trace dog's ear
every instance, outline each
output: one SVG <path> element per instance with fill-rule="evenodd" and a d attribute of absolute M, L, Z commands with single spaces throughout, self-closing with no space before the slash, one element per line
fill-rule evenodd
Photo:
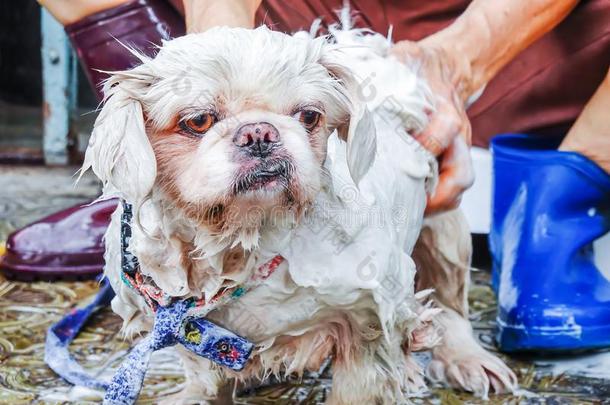
<path fill-rule="evenodd" d="M 357 106 L 353 106 L 351 111 L 349 120 L 337 128 L 339 137 L 346 141 L 347 145 L 347 161 L 350 174 L 356 186 L 364 176 L 372 165 L 374 161 L 376 153 L 376 131 L 372 116 L 364 104 Z"/>
<path fill-rule="evenodd" d="M 337 86 L 348 103 L 348 118 L 337 127 L 338 136 L 347 143 L 347 162 L 351 177 L 357 185 L 373 164 L 376 153 L 376 129 L 372 116 L 360 94 L 358 83 L 348 68 L 337 62 L 338 57 L 325 57 L 321 62 L 336 81 Z M 338 50 L 332 53 L 339 53 Z"/>
<path fill-rule="evenodd" d="M 104 105 L 95 123 L 86 153 L 81 173 L 91 168 L 103 184 L 103 197 L 119 197 L 136 204 L 144 199 L 150 192 L 155 182 L 157 169 L 154 152 L 146 134 L 142 105 L 138 96 L 149 84 L 146 75 L 137 75 L 135 71 L 115 73 L 106 83 L 104 88 L 105 98 Z"/>

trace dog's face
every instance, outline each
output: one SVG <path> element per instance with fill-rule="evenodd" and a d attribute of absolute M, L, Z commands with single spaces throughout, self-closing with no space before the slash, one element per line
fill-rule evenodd
<path fill-rule="evenodd" d="M 262 27 L 255 30 L 219 28 L 200 34 L 190 35 L 165 43 L 155 59 L 143 59 L 143 64 L 130 71 L 117 73 L 106 85 L 107 101 L 97 122 L 84 166 L 90 165 L 106 185 L 107 191 L 133 202 L 143 199 L 156 187 L 191 219 L 217 233 L 245 225 L 239 222 L 253 220 L 258 223 L 269 209 L 280 209 L 300 212 L 315 196 L 320 189 L 328 135 L 336 128 L 350 143 L 354 135 L 355 104 L 353 82 L 346 70 L 337 63 L 338 51 L 322 38 L 291 37 Z M 263 214 L 254 216 L 244 215 L 246 211 Z"/>
<path fill-rule="evenodd" d="M 320 186 L 321 166 L 324 160 L 326 143 L 329 132 L 349 118 L 349 102 L 345 89 L 321 61 L 320 49 L 311 49 L 319 44 L 262 29 L 257 31 L 240 30 L 227 32 L 220 39 L 204 34 L 179 39 L 168 44 L 159 54 L 158 63 L 170 59 L 182 61 L 178 69 L 156 84 L 160 95 L 168 95 L 152 102 L 148 111 L 158 111 L 164 118 L 158 122 L 153 119 L 148 132 L 157 161 L 159 186 L 190 216 L 208 225 L 219 227 L 244 219 L 244 209 L 250 210 L 285 207 L 299 209 L 314 197 Z M 192 56 L 184 59 L 184 52 Z"/>

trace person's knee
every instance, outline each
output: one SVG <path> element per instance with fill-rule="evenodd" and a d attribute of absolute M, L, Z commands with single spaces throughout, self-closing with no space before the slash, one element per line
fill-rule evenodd
<path fill-rule="evenodd" d="M 131 0 L 99 0 L 95 1 L 87 0 L 36 0 L 43 7 L 59 22 L 65 26 L 78 21 L 92 14 L 118 6 Z"/>

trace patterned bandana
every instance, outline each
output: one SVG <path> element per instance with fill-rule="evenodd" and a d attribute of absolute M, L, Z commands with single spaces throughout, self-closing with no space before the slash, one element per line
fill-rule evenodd
<path fill-rule="evenodd" d="M 252 276 L 243 285 L 222 289 L 209 300 L 192 298 L 184 299 L 169 296 L 160 289 L 150 280 L 141 274 L 137 258 L 128 251 L 131 230 L 132 208 L 130 204 L 123 202 L 123 213 L 121 219 L 122 281 L 141 294 L 155 314 L 153 330 L 133 348 L 114 375 L 110 383 L 99 381 L 87 373 L 69 354 L 68 346 L 78 334 L 91 315 L 100 308 L 108 305 L 115 295 L 107 281 L 103 279 L 100 291 L 91 303 L 82 308 L 73 310 L 57 323 L 50 328 L 47 334 L 45 348 L 45 362 L 58 374 L 72 384 L 105 390 L 104 404 L 134 404 L 139 394 L 152 352 L 170 346 L 181 344 L 187 349 L 220 365 L 239 371 L 243 369 L 253 349 L 253 343 L 203 318 L 209 312 L 239 298 L 268 278 L 284 260 L 280 255 L 276 256 L 256 270 Z M 196 308 L 197 316 L 188 315 L 191 308 Z"/>

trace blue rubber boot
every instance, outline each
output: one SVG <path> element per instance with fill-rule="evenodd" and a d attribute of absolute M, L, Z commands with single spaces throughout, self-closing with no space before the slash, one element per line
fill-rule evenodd
<path fill-rule="evenodd" d="M 508 352 L 523 351 L 538 351 L 555 352 L 592 349 L 610 346 L 610 281 L 603 276 L 594 264 L 592 243 L 610 230 L 610 176 L 592 161 L 577 153 L 556 151 L 561 139 L 540 138 L 514 134 L 495 137 L 492 143 L 494 174 L 492 228 L 490 235 L 490 246 L 493 259 L 493 283 L 498 296 L 497 339 L 501 349 Z"/>

